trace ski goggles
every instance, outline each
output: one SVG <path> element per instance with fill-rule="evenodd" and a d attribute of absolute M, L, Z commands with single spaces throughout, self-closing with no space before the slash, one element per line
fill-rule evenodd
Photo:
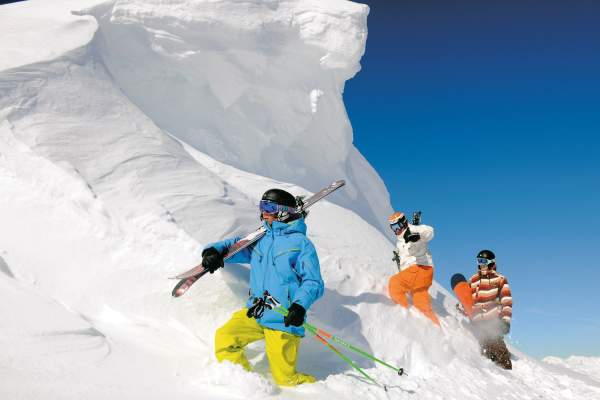
<path fill-rule="evenodd" d="M 396 230 L 402 230 L 406 228 L 406 223 L 403 221 L 400 221 L 390 224 L 390 229 L 391 227 L 392 231 L 396 232 Z"/>
<path fill-rule="evenodd" d="M 480 257 L 478 257 L 477 260 L 477 264 L 481 266 L 487 266 L 495 263 L 495 259 L 488 259 Z"/>
<path fill-rule="evenodd" d="M 398 230 L 396 229 L 400 229 L 404 226 L 399 223 L 400 222 L 396 222 L 392 224 L 390 224 L 390 228 L 394 231 Z"/>
<path fill-rule="evenodd" d="M 261 212 L 264 212 L 268 214 L 276 214 L 280 212 L 287 212 L 292 214 L 296 212 L 296 208 L 278 204 L 269 200 L 261 200 L 259 204 L 259 208 Z"/>

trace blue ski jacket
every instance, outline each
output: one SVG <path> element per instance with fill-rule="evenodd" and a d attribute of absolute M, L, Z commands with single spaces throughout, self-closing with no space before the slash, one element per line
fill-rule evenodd
<path fill-rule="evenodd" d="M 294 302 L 299 304 L 308 310 L 313 303 L 324 294 L 324 283 L 321 276 L 319 262 L 315 247 L 306 236 L 306 225 L 302 217 L 289 223 L 285 223 L 274 221 L 270 227 L 264 220 L 263 225 L 267 231 L 265 235 L 254 244 L 244 249 L 226 261 L 229 263 L 251 263 L 249 298 L 247 302 L 247 308 L 252 307 L 255 297 L 262 297 L 265 289 L 287 309 Z M 266 309 L 263 315 L 258 321 L 261 326 L 298 335 L 304 337 L 304 328 L 292 326 L 284 327 L 283 316 L 271 310 Z M 224 254 L 229 247 L 238 241 L 240 237 L 237 237 L 209 244 L 205 248 L 215 247 L 219 251 Z"/>

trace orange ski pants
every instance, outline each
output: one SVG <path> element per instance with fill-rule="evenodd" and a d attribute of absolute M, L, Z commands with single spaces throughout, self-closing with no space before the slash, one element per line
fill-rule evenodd
<path fill-rule="evenodd" d="M 391 298 L 397 303 L 407 308 L 410 306 L 408 301 L 407 294 L 412 294 L 412 302 L 414 306 L 437 325 L 440 325 L 438 318 L 431 306 L 431 301 L 428 290 L 432 283 L 433 279 L 433 268 L 429 266 L 413 265 L 399 272 L 390 278 L 388 287 Z"/>

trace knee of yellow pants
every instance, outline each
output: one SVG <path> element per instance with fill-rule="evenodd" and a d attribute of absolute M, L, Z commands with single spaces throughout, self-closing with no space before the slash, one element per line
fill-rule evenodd
<path fill-rule="evenodd" d="M 251 366 L 244 354 L 244 350 L 245 346 L 252 342 L 263 338 L 263 328 L 253 319 L 246 316 L 246 309 L 242 309 L 233 314 L 231 319 L 217 330 L 215 336 L 215 355 L 218 361 L 229 361 L 233 363 L 242 365 L 246 370 L 250 370 Z"/>
<path fill-rule="evenodd" d="M 311 383 L 316 381 L 316 377 L 309 375 L 296 372 L 296 366 L 297 358 L 301 337 L 285 332 L 265 328 L 264 331 L 266 343 L 266 351 L 269 362 L 272 375 L 277 384 L 281 386 L 295 386 L 304 383 Z"/>

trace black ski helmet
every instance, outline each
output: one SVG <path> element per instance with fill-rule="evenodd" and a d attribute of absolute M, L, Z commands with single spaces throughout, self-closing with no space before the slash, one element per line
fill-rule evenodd
<path fill-rule="evenodd" d="M 494 253 L 490 250 L 482 250 L 477 254 L 477 258 L 484 258 L 488 260 L 493 260 L 496 258 Z"/>
<path fill-rule="evenodd" d="M 496 266 L 495 255 L 491 250 L 481 250 L 478 254 L 476 258 L 478 259 L 482 258 L 486 260 L 490 260 L 487 264 L 487 269 L 495 271 L 496 270 Z M 482 265 L 486 265 L 478 261 L 478 267 L 481 272 L 482 268 Z"/>
<path fill-rule="evenodd" d="M 280 189 L 274 188 L 266 191 L 262 196 L 261 200 L 268 200 L 278 204 L 290 207 L 295 207 L 297 206 L 295 197 L 287 191 Z"/>

